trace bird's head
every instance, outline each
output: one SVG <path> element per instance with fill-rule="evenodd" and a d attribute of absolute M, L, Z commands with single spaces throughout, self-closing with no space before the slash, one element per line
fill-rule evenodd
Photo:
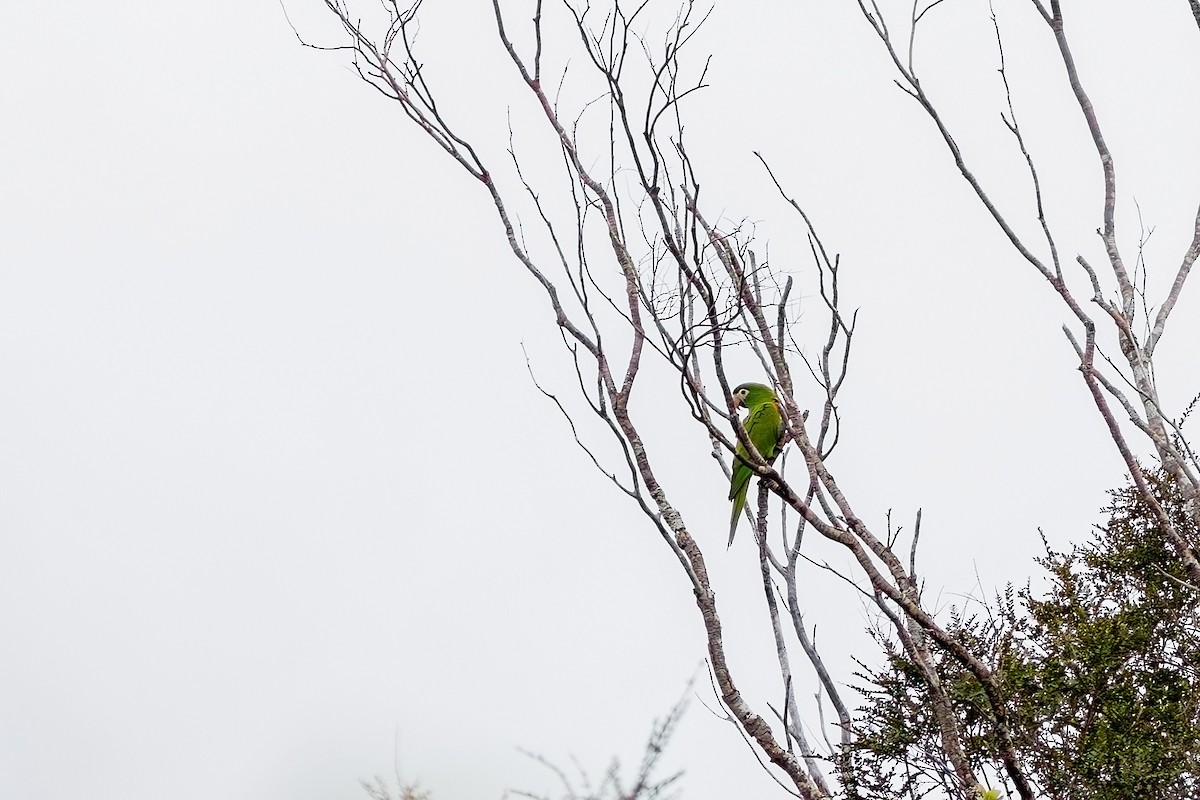
<path fill-rule="evenodd" d="M 745 383 L 736 387 L 731 397 L 731 402 L 735 409 L 741 407 L 751 407 L 777 399 L 771 387 L 758 383 Z"/>

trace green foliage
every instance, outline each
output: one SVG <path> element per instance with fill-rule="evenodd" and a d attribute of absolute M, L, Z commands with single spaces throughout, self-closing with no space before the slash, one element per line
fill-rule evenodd
<path fill-rule="evenodd" d="M 1131 488 L 1117 494 L 1108 525 L 1098 530 L 1091 542 L 1066 554 L 1050 552 L 1040 561 L 1055 581 L 1050 596 L 1037 601 L 1025 594 L 1031 622 L 1024 660 L 1032 667 L 1017 688 L 1020 708 L 1037 724 L 1035 737 L 1026 742 L 1030 764 L 1047 791 L 1055 796 L 1105 799 L 1193 797 L 1200 782 L 1200 619 L 1197 612 L 1200 590 L 1187 584 L 1185 571 L 1162 536 L 1147 506 Z M 1159 478 L 1155 493 L 1181 530 L 1188 530 L 1189 522 L 1173 484 Z"/>
<path fill-rule="evenodd" d="M 1200 591 L 1189 584 L 1177 557 L 1165 541 L 1149 508 L 1133 488 L 1115 492 L 1107 524 L 1096 529 L 1088 542 L 1062 554 L 1049 549 L 1039 561 L 1052 582 L 1046 596 L 1009 589 L 975 615 L 953 612 L 947 629 L 996 671 L 1019 758 L 1043 793 L 1066 800 L 1182 799 L 1195 797 L 1200 775 Z M 942 750 L 925 683 L 907 652 L 881 634 L 890 659 L 883 669 L 862 672 L 868 701 L 859 714 L 860 734 L 852 753 L 858 774 L 852 797 L 920 797 L 939 788 L 953 798 L 953 773 Z M 992 707 L 977 679 L 944 653 L 937 657 L 937 672 L 949 695 L 973 769 L 1002 783 Z M 1196 532 L 1171 481 L 1159 475 L 1154 483 L 1157 499 L 1194 543 Z"/>

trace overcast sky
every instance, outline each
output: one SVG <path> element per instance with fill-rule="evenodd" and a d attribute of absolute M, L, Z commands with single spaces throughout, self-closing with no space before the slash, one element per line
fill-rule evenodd
<path fill-rule="evenodd" d="M 0 18 L 0 798 L 323 800 L 365 797 L 356 780 L 399 769 L 443 799 L 499 797 L 505 788 L 553 789 L 549 774 L 516 751 L 521 746 L 567 766 L 572 755 L 596 774 L 614 754 L 635 762 L 648 730 L 698 676 L 697 693 L 708 700 L 701 621 L 673 555 L 571 443 L 569 429 L 530 384 L 522 344 L 542 379 L 561 389 L 571 381 L 543 298 L 510 255 L 485 194 L 334 55 L 300 48 L 277 2 L 7 3 Z M 691 107 L 693 143 L 714 213 L 751 221 L 810 298 L 816 287 L 794 224 L 751 153 L 762 150 L 842 257 L 849 303 L 861 308 L 859 353 L 844 395 L 845 441 L 834 467 L 877 527 L 889 507 L 903 519 L 924 508 L 925 570 L 938 607 L 1033 574 L 1039 527 L 1058 545 L 1083 536 L 1124 470 L 1088 401 L 1060 327 L 1066 318 L 1045 284 L 1014 256 L 971 198 L 917 107 L 893 86 L 887 62 L 852 1 L 721 3 L 697 49 L 715 52 L 710 89 Z M 1142 3 L 1065 1 L 1080 67 L 1122 169 L 1123 221 L 1155 228 L 1146 250 L 1154 296 L 1183 254 L 1200 191 L 1200 36 L 1183 0 Z M 1097 159 L 1026 3 L 997 0 L 1022 115 L 1044 173 L 1064 252 L 1100 259 Z M 700 436 L 664 455 L 675 492 L 708 556 L 724 611 L 733 662 L 757 708 L 780 695 L 748 536 L 724 553 L 725 488 Z M 985 179 L 1007 181 L 1020 167 L 1002 128 L 989 16 L 980 3 L 948 0 L 918 44 L 923 71 Z M 429 0 L 422 36 L 427 71 L 445 93 L 448 112 L 500 164 L 507 107 L 519 118 L 531 110 L 493 35 L 488 2 Z M 695 702 L 667 757 L 690 799 L 767 795 L 773 788 L 731 729 Z M 1186 292 L 1159 355 L 1163 398 L 1175 414 L 1199 391 L 1200 291 Z M 815 576 L 806 602 L 843 681 L 869 615 L 852 595 Z M 337 29 L 315 0 L 287 0 L 293 23 L 315 42 L 337 43 Z M 1032 225 L 1020 183 L 996 193 Z M 549 49 L 562 58 L 571 41 L 559 33 Z M 529 5 L 504 1 L 523 20 Z"/>

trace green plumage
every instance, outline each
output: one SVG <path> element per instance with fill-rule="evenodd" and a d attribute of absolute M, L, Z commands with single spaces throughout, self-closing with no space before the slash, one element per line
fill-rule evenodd
<path fill-rule="evenodd" d="M 771 462 L 776 454 L 778 443 L 783 432 L 783 423 L 777 397 L 769 386 L 756 383 L 748 383 L 738 386 L 734 391 L 732 402 L 735 407 L 746 407 L 750 414 L 741 422 L 748 438 L 765 461 Z M 733 501 L 728 544 L 731 545 L 746 501 L 748 487 L 754 471 L 742 458 L 750 460 L 746 449 L 739 440 L 734 451 L 739 457 L 734 458 L 729 499 Z"/>

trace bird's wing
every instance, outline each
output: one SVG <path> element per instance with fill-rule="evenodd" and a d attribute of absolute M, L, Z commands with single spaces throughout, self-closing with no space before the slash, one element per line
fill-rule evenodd
<path fill-rule="evenodd" d="M 775 454 L 776 447 L 782 431 L 782 420 L 779 409 L 774 399 L 761 404 L 753 409 L 748 419 L 746 426 L 747 434 L 761 455 L 769 461 Z"/>

